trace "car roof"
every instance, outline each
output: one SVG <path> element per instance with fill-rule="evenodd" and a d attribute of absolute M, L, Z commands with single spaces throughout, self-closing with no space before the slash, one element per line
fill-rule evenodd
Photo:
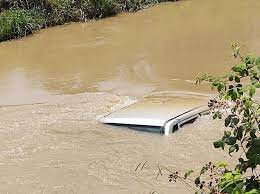
<path fill-rule="evenodd" d="M 172 96 L 172 97 L 154 96 L 146 98 L 138 102 L 126 107 L 112 113 L 106 116 L 101 118 L 99 121 L 103 123 L 114 124 L 137 125 L 152 126 L 163 127 L 166 122 L 174 118 L 184 114 L 193 110 L 199 109 L 202 111 L 206 109 L 201 109 L 201 107 L 207 107 L 207 99 L 194 96 L 186 95 L 188 96 Z M 194 111 L 194 113 L 198 114 L 198 111 Z"/>

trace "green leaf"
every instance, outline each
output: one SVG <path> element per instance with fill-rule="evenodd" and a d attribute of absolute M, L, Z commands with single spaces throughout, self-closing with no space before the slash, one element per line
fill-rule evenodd
<path fill-rule="evenodd" d="M 229 125 L 231 122 L 232 116 L 230 114 L 225 120 L 225 127 L 229 126 Z"/>
<path fill-rule="evenodd" d="M 249 91 L 249 96 L 251 97 L 255 94 L 256 90 L 256 88 L 252 85 L 251 84 Z"/>
<path fill-rule="evenodd" d="M 216 119 L 218 116 L 216 113 L 213 115 L 213 119 Z"/>
<path fill-rule="evenodd" d="M 255 58 L 256 57 L 252 56 L 249 55 L 245 57 L 245 62 L 247 65 L 252 64 L 254 63 L 255 59 Z"/>
<path fill-rule="evenodd" d="M 228 172 L 223 175 L 223 179 L 228 180 L 229 180 L 233 178 L 233 174 L 230 172 Z"/>
<path fill-rule="evenodd" d="M 227 162 L 223 161 L 220 161 L 215 164 L 217 168 L 227 168 L 228 166 Z"/>
<path fill-rule="evenodd" d="M 255 61 L 256 66 L 257 65 L 260 65 L 260 57 L 257 57 Z"/>
<path fill-rule="evenodd" d="M 215 113 L 214 111 L 213 118 L 214 119 L 218 118 L 221 119 L 222 117 L 222 115 L 220 111 L 216 111 Z"/>
<path fill-rule="evenodd" d="M 198 185 L 200 184 L 200 177 L 197 177 L 195 180 L 195 184 Z"/>
<path fill-rule="evenodd" d="M 236 153 L 239 149 L 239 148 L 238 144 L 237 144 L 230 146 L 229 151 L 229 156 L 232 152 L 236 151 Z"/>
<path fill-rule="evenodd" d="M 258 82 L 254 84 L 254 87 L 259 88 L 260 88 L 260 83 Z"/>
<path fill-rule="evenodd" d="M 253 104 L 253 102 L 251 100 L 247 99 L 244 103 L 244 104 L 246 108 L 250 108 Z"/>
<path fill-rule="evenodd" d="M 239 140 L 241 140 L 243 136 L 243 127 L 241 126 L 237 129 L 236 133 L 237 131 L 236 138 Z"/>
<path fill-rule="evenodd" d="M 240 78 L 237 76 L 235 76 L 235 82 L 239 83 L 240 82 Z"/>
<path fill-rule="evenodd" d="M 259 147 L 257 146 L 251 146 L 248 150 L 246 154 L 247 160 L 248 158 L 250 162 L 253 166 L 258 164 L 259 166 L 260 162 L 260 145 Z"/>
<path fill-rule="evenodd" d="M 233 67 L 232 70 L 235 72 L 240 72 L 244 70 L 246 70 L 246 64 L 244 63 L 240 64 L 239 64 Z"/>
<path fill-rule="evenodd" d="M 234 101 L 236 101 L 238 97 L 237 93 L 234 91 L 231 93 L 231 99 Z"/>
<path fill-rule="evenodd" d="M 235 144 L 237 140 L 236 137 L 229 137 L 225 139 L 226 144 L 230 145 L 234 145 Z"/>
<path fill-rule="evenodd" d="M 224 131 L 224 137 L 226 138 L 231 136 L 231 132 L 229 131 Z"/>
<path fill-rule="evenodd" d="M 243 189 L 244 185 L 244 184 L 245 183 L 241 182 L 235 186 L 239 189 Z M 240 194 L 242 192 L 238 193 Z"/>
<path fill-rule="evenodd" d="M 207 170 L 208 169 L 204 166 L 201 170 L 200 173 L 200 175 L 204 174 Z"/>
<path fill-rule="evenodd" d="M 218 92 L 222 92 L 221 91 L 224 87 L 220 82 L 217 87 Z"/>
<path fill-rule="evenodd" d="M 237 125 L 239 123 L 239 119 L 235 117 L 231 119 L 231 122 L 233 125 Z"/>
<path fill-rule="evenodd" d="M 257 139 L 252 140 L 252 145 L 256 147 L 260 147 L 260 138 L 255 138 Z"/>
<path fill-rule="evenodd" d="M 253 189 L 247 192 L 244 193 L 246 194 L 259 194 L 260 193 L 260 189 Z"/>
<path fill-rule="evenodd" d="M 257 129 L 252 129 L 250 132 L 250 137 L 254 140 L 252 141 L 257 140 L 256 137 L 257 139 L 256 133 Z M 259 144 L 259 146 L 260 146 L 260 145 Z"/>
<path fill-rule="evenodd" d="M 223 150 L 224 149 L 225 143 L 224 141 L 220 140 L 218 141 L 217 141 L 213 143 L 215 149 L 216 148 L 220 148 L 220 146 Z"/>
<path fill-rule="evenodd" d="M 230 146 L 229 150 L 229 154 L 230 154 L 236 150 L 236 148 L 233 144 L 232 146 Z"/>
<path fill-rule="evenodd" d="M 192 170 L 190 170 L 184 174 L 184 176 L 185 180 L 187 177 L 191 175 L 191 173 L 195 172 Z"/>

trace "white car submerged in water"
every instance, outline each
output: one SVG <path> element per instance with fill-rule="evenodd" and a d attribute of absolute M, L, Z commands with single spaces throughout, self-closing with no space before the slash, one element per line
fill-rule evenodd
<path fill-rule="evenodd" d="M 150 97 L 146 98 L 140 102 L 130 105 L 112 113 L 99 119 L 99 122 L 109 124 L 124 126 L 137 130 L 153 132 L 162 133 L 168 135 L 176 130 L 186 123 L 190 123 L 196 120 L 200 115 L 207 114 L 210 109 L 207 105 L 207 99 L 200 97 L 202 96 L 188 95 L 180 95 L 167 97 L 154 95 Z"/>

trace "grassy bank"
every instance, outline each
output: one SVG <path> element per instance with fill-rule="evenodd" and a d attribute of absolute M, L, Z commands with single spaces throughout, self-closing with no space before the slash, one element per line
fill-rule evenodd
<path fill-rule="evenodd" d="M 99 19 L 105 17 L 111 16 L 121 12 L 127 12 L 136 11 L 156 4 L 161 2 L 170 1 L 178 1 L 176 0 L 0 0 L 0 41 L 16 38 L 22 37 L 32 33 L 37 30 L 51 26 L 60 25 L 65 23 L 70 22 L 86 21 L 90 19 Z"/>

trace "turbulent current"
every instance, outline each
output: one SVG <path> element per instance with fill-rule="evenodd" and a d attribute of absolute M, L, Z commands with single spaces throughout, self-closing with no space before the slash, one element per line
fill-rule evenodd
<path fill-rule="evenodd" d="M 195 86 L 194 82 L 195 76 L 200 73 L 222 74 L 232 66 L 231 43 L 245 44 L 244 51 L 258 54 L 260 50 L 260 29 L 259 16 L 260 2 L 256 0 L 239 1 L 235 0 L 193 0 L 159 5 L 136 13 L 122 14 L 115 17 L 85 23 L 71 24 L 47 29 L 26 38 L 0 43 L 0 193 L 136 193 L 169 193 L 184 194 L 192 193 L 191 189 L 180 183 L 168 182 L 167 175 L 156 178 L 158 171 L 157 165 L 184 172 L 190 169 L 199 169 L 201 165 L 209 161 L 230 160 L 228 154 L 214 149 L 211 143 L 222 135 L 224 129 L 221 121 L 213 121 L 210 116 L 203 116 L 194 123 L 184 127 L 167 137 L 156 134 L 134 131 L 121 127 L 116 127 L 99 124 L 96 119 L 115 110 L 145 98 L 149 100 L 156 93 L 162 103 L 176 94 L 200 95 L 207 98 L 214 95 L 206 86 Z M 136 169 L 139 163 L 145 167 Z"/>

